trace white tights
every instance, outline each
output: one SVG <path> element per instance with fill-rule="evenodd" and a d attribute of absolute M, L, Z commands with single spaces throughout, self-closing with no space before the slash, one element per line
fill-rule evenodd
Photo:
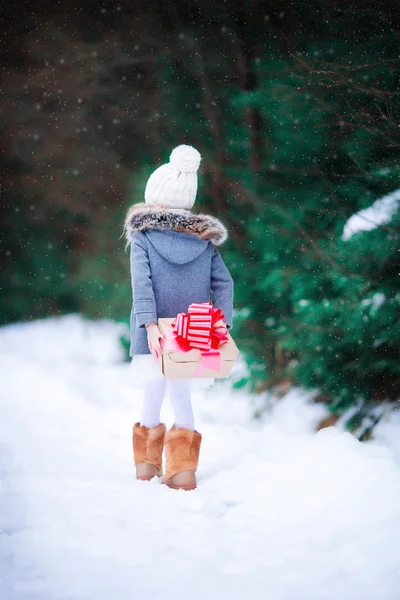
<path fill-rule="evenodd" d="M 175 379 L 173 380 L 168 380 L 171 403 L 175 414 L 175 426 L 178 428 L 185 428 L 194 431 L 194 417 L 191 403 L 190 392 L 191 379 Z M 167 383 L 167 379 L 163 377 L 147 382 L 145 388 L 144 397 L 141 414 L 140 425 L 148 427 L 154 427 L 160 425 L 160 416 L 161 408 L 165 395 Z"/>

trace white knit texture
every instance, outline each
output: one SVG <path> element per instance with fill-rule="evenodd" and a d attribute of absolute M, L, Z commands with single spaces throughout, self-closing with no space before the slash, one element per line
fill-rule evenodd
<path fill-rule="evenodd" d="M 200 154 L 195 148 L 186 145 L 182 145 L 175 148 L 172 152 L 170 158 L 170 162 L 161 166 L 153 172 L 148 181 L 145 190 L 145 202 L 152 205 L 169 208 L 174 208 L 189 209 L 193 207 L 196 198 L 198 182 L 197 179 L 197 171 L 201 158 Z"/>
<path fill-rule="evenodd" d="M 148 382 L 145 387 L 143 402 L 141 410 L 140 424 L 148 428 L 158 426 L 161 422 L 161 408 L 166 394 L 167 384 L 169 389 L 169 394 L 175 418 L 174 426 L 194 431 L 194 415 L 191 400 L 191 385 L 193 380 L 189 379 L 184 379 L 168 380 L 163 376 Z"/>

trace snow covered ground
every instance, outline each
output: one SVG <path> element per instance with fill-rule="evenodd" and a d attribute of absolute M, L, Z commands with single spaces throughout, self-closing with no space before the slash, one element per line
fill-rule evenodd
<path fill-rule="evenodd" d="M 227 381 L 219 381 L 211 389 L 196 393 L 194 400 L 198 430 L 204 434 L 196 492 L 173 491 L 156 482 L 135 482 L 133 475 L 130 428 L 139 415 L 140 393 L 131 386 L 129 366 L 121 361 L 118 339 L 122 326 L 108 322 L 91 323 L 76 316 L 69 316 L 0 328 L 0 599 L 5 600 L 153 600 L 164 599 L 251 600 L 397 600 L 400 596 L 400 444 L 400 419 L 379 425 L 378 442 L 364 444 L 333 427 L 314 434 L 313 426 L 324 414 L 323 406 L 310 403 L 310 395 L 295 390 L 279 403 L 273 401 L 261 421 L 250 420 L 256 404 L 243 392 L 231 392 Z M 167 403 L 164 416 L 168 426 L 173 420 Z"/>

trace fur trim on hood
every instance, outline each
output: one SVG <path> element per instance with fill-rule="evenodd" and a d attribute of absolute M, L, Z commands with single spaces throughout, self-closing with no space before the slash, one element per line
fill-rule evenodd
<path fill-rule="evenodd" d="M 124 229 L 128 246 L 134 231 L 143 231 L 147 229 L 165 229 L 192 234 L 203 240 L 210 241 L 217 246 L 222 244 L 228 239 L 228 233 L 226 228 L 220 220 L 212 216 L 204 214 L 195 214 L 188 210 L 183 209 L 163 208 L 143 203 L 138 203 L 131 206 L 126 217 Z"/>

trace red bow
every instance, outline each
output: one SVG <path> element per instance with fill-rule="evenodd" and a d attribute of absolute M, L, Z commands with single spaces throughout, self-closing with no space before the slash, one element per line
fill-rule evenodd
<path fill-rule="evenodd" d="M 192 303 L 188 309 L 188 314 L 183 313 L 179 313 L 172 324 L 173 330 L 176 335 L 176 339 L 183 351 L 188 351 L 193 348 L 201 349 L 202 354 L 206 354 L 212 349 L 218 349 L 220 345 L 225 344 L 228 340 L 227 329 L 223 326 L 216 327 L 217 322 L 225 319 L 221 309 L 214 308 L 211 303 Z"/>

